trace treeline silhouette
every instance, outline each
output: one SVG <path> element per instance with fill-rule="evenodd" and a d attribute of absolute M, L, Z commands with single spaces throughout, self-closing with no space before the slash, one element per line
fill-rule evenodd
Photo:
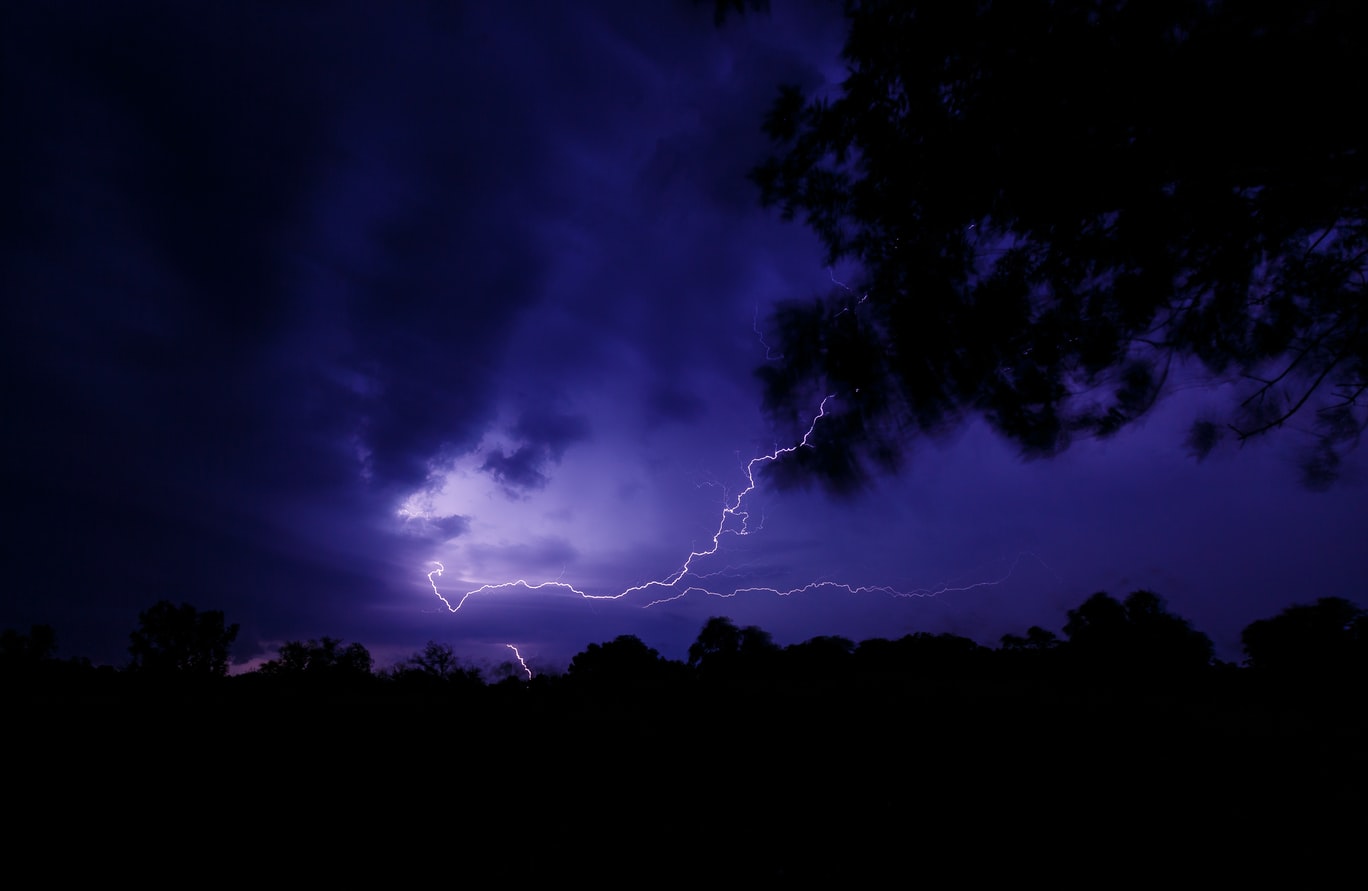
<path fill-rule="evenodd" d="M 229 677 L 229 654 L 240 626 L 226 624 L 223 613 L 162 601 L 142 613 L 130 639 L 130 660 L 125 667 L 95 666 L 86 658 L 59 659 L 56 630 L 46 624 L 0 632 L 0 676 L 11 699 L 81 693 L 86 684 L 104 694 L 147 690 L 233 688 L 266 696 L 279 692 L 416 700 L 475 695 L 493 689 L 526 693 L 630 699 L 671 690 L 713 696 L 736 692 L 796 695 L 837 691 L 848 696 L 900 687 L 965 691 L 974 686 L 1040 683 L 1083 690 L 1175 692 L 1214 686 L 1314 699 L 1362 688 L 1368 677 L 1368 612 L 1344 598 L 1329 597 L 1287 608 L 1275 616 L 1253 622 L 1242 632 L 1243 665 L 1216 660 L 1210 638 L 1170 611 L 1156 593 L 1139 589 L 1121 600 L 1099 591 L 1067 614 L 1062 636 L 1038 626 L 1003 636 L 995 649 L 953 633 L 912 633 L 895 640 L 876 638 L 858 642 L 828 634 L 782 647 L 760 626 L 739 627 L 727 616 L 710 617 L 688 649 L 686 662 L 667 658 L 632 634 L 586 646 L 563 672 L 527 669 L 510 661 L 491 671 L 461 658 L 450 645 L 434 641 L 393 666 L 379 670 L 365 645 L 329 637 L 283 643 L 276 657 L 247 672 Z"/>
<path fill-rule="evenodd" d="M 1291 607 L 1245 628 L 1243 665 L 1214 660 L 1211 641 L 1147 590 L 1119 600 L 1100 592 L 1068 612 L 1061 634 L 1034 626 L 991 647 L 945 632 L 857 642 L 829 635 L 782 647 L 765 630 L 718 616 L 705 622 L 683 660 L 668 659 L 631 634 L 586 646 L 562 673 L 526 672 L 515 661 L 485 672 L 435 640 L 394 666 L 378 670 L 365 646 L 332 638 L 289 642 L 257 670 L 229 677 L 227 655 L 238 631 L 220 613 L 160 602 L 142 615 L 124 669 L 58 657 L 55 630 L 44 625 L 0 634 L 0 671 L 9 759 L 39 781 L 22 792 L 13 807 L 60 821 L 76 801 L 122 808 L 155 801 L 154 828 L 168 838 L 247 831 L 254 845 L 294 838 L 301 825 L 368 843 L 392 829 L 416 850 L 460 838 L 464 852 L 518 837 L 536 843 L 518 874 L 601 875 L 606 845 L 666 864 L 675 878 L 776 879 L 870 880 L 991 837 L 1107 850 L 1152 861 L 1187 836 L 1207 854 L 1235 838 L 1247 858 L 1257 838 L 1285 843 L 1289 832 L 1349 825 L 1368 800 L 1362 756 L 1368 747 L 1368 613 L 1339 597 Z"/>

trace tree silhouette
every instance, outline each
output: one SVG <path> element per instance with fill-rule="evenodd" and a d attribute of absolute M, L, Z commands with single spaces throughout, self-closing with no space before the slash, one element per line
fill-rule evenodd
<path fill-rule="evenodd" d="M 658 652 L 633 635 L 620 635 L 612 641 L 601 644 L 591 644 L 583 651 L 574 656 L 568 668 L 567 675 L 573 681 L 604 687 L 622 688 L 649 685 L 661 682 L 668 674 L 669 663 Z"/>
<path fill-rule="evenodd" d="M 1076 436 L 1114 434 L 1151 409 L 1175 371 L 1242 383 L 1227 414 L 1197 421 L 1188 443 L 1201 456 L 1225 437 L 1247 440 L 1309 414 L 1317 436 L 1303 463 L 1307 483 L 1324 484 L 1368 422 L 1368 261 L 1368 143 L 1331 84 L 1359 82 L 1368 19 L 1352 5 L 1329 0 L 1257 6 L 1170 0 L 1142 3 L 1025 0 L 1011 3 L 847 2 L 846 79 L 835 97 L 784 87 L 764 124 L 777 153 L 752 172 L 765 204 L 804 218 L 825 244 L 829 261 L 850 260 L 858 270 L 821 301 L 783 305 L 772 319 L 778 360 L 760 370 L 771 411 L 806 418 L 816 398 L 833 393 L 832 414 L 814 434 L 824 448 L 798 450 L 776 469 L 854 486 L 871 467 L 896 468 L 907 442 L 978 414 L 1031 455 L 1057 454 Z"/>
<path fill-rule="evenodd" d="M 7 668 L 32 668 L 53 660 L 57 649 L 55 628 L 45 624 L 34 624 L 26 635 L 12 629 L 4 629 L 0 634 L 0 666 Z"/>
<path fill-rule="evenodd" d="M 239 624 L 225 625 L 222 611 L 200 611 L 186 603 L 178 607 L 167 601 L 161 601 L 139 614 L 139 628 L 131 633 L 129 651 L 132 658 L 130 670 L 146 674 L 221 677 L 227 674 L 229 650 L 239 631 Z"/>
<path fill-rule="evenodd" d="M 1030 626 L 1025 637 L 1012 634 L 1003 634 L 1000 642 L 1003 650 L 1019 650 L 1046 651 L 1054 649 L 1060 644 L 1056 634 L 1038 626 Z"/>
<path fill-rule="evenodd" d="M 1138 590 L 1120 602 L 1103 592 L 1095 593 L 1076 609 L 1068 610 L 1065 628 L 1070 652 L 1082 663 L 1083 670 L 1154 675 L 1180 674 L 1198 670 L 1210 664 L 1214 650 L 1211 640 L 1203 633 L 1192 629 L 1188 621 L 1167 611 L 1162 600 L 1153 592 Z"/>
<path fill-rule="evenodd" d="M 1319 598 L 1313 605 L 1293 605 L 1272 618 L 1255 621 L 1243 630 L 1241 640 L 1249 665 L 1259 671 L 1292 676 L 1330 675 L 1353 676 L 1368 670 L 1368 613 L 1342 597 Z"/>
<path fill-rule="evenodd" d="M 423 650 L 412 655 L 394 666 L 393 674 L 397 677 L 420 676 L 429 680 L 446 682 L 458 680 L 479 682 L 479 669 L 466 667 L 449 644 L 428 641 Z"/>
<path fill-rule="evenodd" d="M 805 681 L 842 679 L 854 665 L 853 655 L 857 647 L 854 642 L 844 637 L 832 635 L 822 635 L 785 647 L 783 653 L 783 662 L 787 676 Z"/>
<path fill-rule="evenodd" d="M 688 665 L 707 677 L 716 678 L 756 677 L 776 670 L 783 650 L 775 643 L 770 633 L 755 625 L 739 627 L 728 617 L 715 616 L 707 620 L 688 650 Z"/>
<path fill-rule="evenodd" d="M 343 680 L 371 677 L 373 659 L 364 645 L 354 642 L 344 647 L 341 640 L 325 636 L 317 640 L 287 642 L 279 648 L 278 657 L 263 664 L 258 670 L 264 676 L 286 678 L 325 678 Z"/>
<path fill-rule="evenodd" d="M 774 642 L 770 633 L 755 625 L 741 627 L 739 635 L 739 645 L 735 658 L 735 670 L 748 675 L 760 675 L 773 672 L 779 664 L 783 649 Z"/>
<path fill-rule="evenodd" d="M 741 640 L 740 630 L 729 617 L 710 617 L 701 629 L 698 636 L 688 649 L 688 664 L 692 667 L 701 668 L 710 663 L 714 665 L 735 657 L 740 652 Z"/>

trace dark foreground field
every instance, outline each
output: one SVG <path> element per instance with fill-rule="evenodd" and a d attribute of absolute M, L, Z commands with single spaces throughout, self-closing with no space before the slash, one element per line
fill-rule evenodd
<path fill-rule="evenodd" d="M 1107 854 L 1126 873 L 1192 858 L 1222 872 L 1276 858 L 1299 858 L 1305 870 L 1327 866 L 1342 834 L 1362 833 L 1367 795 L 1368 714 L 1361 685 L 1335 681 L 1314 688 L 1271 682 L 1233 666 L 1179 678 L 1052 676 L 1019 667 L 970 677 L 837 674 L 831 676 L 617 679 L 586 683 L 566 676 L 453 687 L 431 684 L 266 682 L 258 677 L 158 684 L 111 673 L 79 683 L 8 689 L 12 812 L 24 814 L 15 842 L 111 845 L 122 863 L 192 851 L 213 861 L 192 868 L 268 875 L 287 866 L 303 875 L 345 875 L 353 864 L 385 862 L 392 877 L 434 867 L 485 886 L 579 877 L 635 887 L 734 880 L 839 882 L 923 875 L 1045 875 Z"/>

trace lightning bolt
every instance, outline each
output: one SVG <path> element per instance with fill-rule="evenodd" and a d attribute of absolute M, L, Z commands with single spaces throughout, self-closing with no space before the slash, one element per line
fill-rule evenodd
<path fill-rule="evenodd" d="M 875 594 L 896 598 L 930 598 L 1000 585 L 1015 573 L 1023 558 L 1029 556 L 1053 573 L 1040 557 L 1030 552 L 1019 553 L 1006 572 L 995 578 L 962 584 L 945 583 L 939 586 L 904 590 L 888 585 L 856 585 L 819 579 L 790 589 L 767 586 L 749 586 L 715 590 L 700 584 L 691 584 L 679 591 L 680 584 L 688 577 L 700 581 L 730 574 L 733 566 L 702 574 L 695 569 L 695 561 L 705 560 L 719 552 L 724 536 L 744 537 L 761 530 L 751 526 L 751 515 L 745 507 L 746 498 L 759 487 L 755 476 L 758 470 L 804 448 L 813 448 L 811 440 L 818 424 L 828 415 L 828 405 L 837 398 L 833 393 L 822 399 L 809 426 L 797 443 L 751 459 L 744 467 L 745 486 L 730 500 L 725 499 L 715 528 L 705 548 L 689 552 L 677 569 L 663 577 L 628 587 L 617 593 L 589 593 L 559 579 L 534 583 L 522 579 L 482 585 L 450 599 L 443 595 L 435 581 L 446 571 L 442 562 L 432 561 L 427 577 L 434 594 L 452 614 L 458 612 L 472 596 L 516 588 L 534 591 L 551 588 L 574 594 L 585 600 L 617 600 L 659 589 L 676 593 L 646 601 L 644 609 L 680 600 L 693 593 L 726 599 L 746 594 L 768 594 L 782 598 L 817 591 L 845 592 L 852 595 Z M 773 353 L 760 330 L 757 304 L 753 328 L 769 360 L 781 358 Z M 846 304 L 839 314 L 855 311 L 868 300 L 870 293 L 866 292 Z M 834 270 L 827 268 L 831 282 L 854 297 L 856 293 L 848 284 L 835 278 Z M 530 678 L 533 674 L 512 644 L 504 644 L 513 651 Z"/>
<path fill-rule="evenodd" d="M 811 439 L 818 423 L 828 414 L 827 406 L 836 397 L 829 395 L 821 401 L 816 415 L 798 443 L 752 459 L 744 466 L 745 486 L 724 505 L 707 547 L 689 553 L 676 570 L 661 578 L 628 587 L 617 593 L 596 594 L 585 591 L 559 579 L 534 583 L 522 579 L 481 585 L 462 594 L 454 603 L 439 591 L 436 580 L 445 570 L 443 563 L 432 561 L 435 568 L 427 573 L 429 583 L 438 599 L 453 613 L 458 612 L 472 596 L 516 588 L 534 591 L 552 588 L 574 594 L 586 600 L 617 600 L 656 589 L 675 590 L 686 576 L 701 580 L 728 574 L 733 567 L 702 574 L 694 568 L 695 562 L 713 556 L 720 550 L 724 536 L 744 537 L 758 531 L 751 528 L 751 517 L 745 506 L 746 498 L 759 487 L 755 476 L 759 469 L 803 448 L 812 448 Z M 854 585 L 836 581 L 817 580 L 789 589 L 766 586 L 749 586 L 718 590 L 700 585 L 690 585 L 669 596 L 653 599 L 642 605 L 643 609 L 680 600 L 692 593 L 726 599 L 745 594 L 769 594 L 780 598 L 823 590 L 845 592 L 852 595 L 879 594 L 895 598 L 929 598 L 999 585 L 1005 582 L 1015 573 L 1023 558 L 1029 556 L 1049 568 L 1037 555 L 1022 551 L 1000 577 L 963 584 L 951 584 L 906 590 L 887 585 Z"/>
<path fill-rule="evenodd" d="M 767 361 L 776 361 L 783 358 L 783 354 L 775 354 L 770 346 L 766 341 L 759 325 L 759 306 L 757 302 L 755 308 L 755 312 L 753 318 L 753 330 L 757 337 L 761 345 L 765 348 Z"/>
<path fill-rule="evenodd" d="M 533 673 L 515 645 L 511 644 L 505 644 L 506 647 L 511 650 L 529 680 L 533 679 Z"/>
<path fill-rule="evenodd" d="M 616 594 L 591 594 L 559 580 L 531 583 L 524 579 L 484 585 L 464 593 L 454 604 L 440 592 L 435 580 L 445 572 L 442 562 L 433 561 L 434 568 L 426 574 L 434 593 L 452 613 L 458 612 L 471 596 L 518 587 L 532 591 L 555 587 L 589 600 L 616 600 L 654 588 L 672 589 L 687 575 L 691 574 L 694 559 L 710 557 L 720 549 L 723 535 L 745 536 L 751 534 L 749 512 L 743 508 L 745 500 L 757 487 L 755 476 L 757 467 L 773 462 L 802 448 L 811 447 L 810 440 L 817 424 L 827 413 L 827 404 L 836 397 L 830 395 L 823 399 L 808 429 L 796 445 L 776 449 L 771 453 L 751 459 L 744 468 L 746 485 L 730 503 L 724 504 L 717 526 L 710 540 L 712 545 L 702 550 L 691 551 L 677 570 L 665 577 L 629 587 Z M 648 606 L 666 601 L 652 601 Z"/>
<path fill-rule="evenodd" d="M 645 608 L 682 599 L 692 592 L 725 599 L 748 593 L 766 593 L 781 597 L 785 597 L 822 590 L 841 591 L 854 595 L 875 593 L 903 599 L 918 598 L 933 598 L 947 594 L 968 592 L 979 588 L 996 586 L 1005 582 L 1014 574 L 1022 559 L 1029 555 L 1048 570 L 1048 566 L 1035 554 L 1028 552 L 1019 553 L 1009 568 L 998 578 L 957 585 L 947 583 L 936 587 L 902 590 L 886 585 L 854 585 L 830 581 L 814 581 L 788 590 L 767 586 L 751 586 L 734 588 L 730 592 L 713 590 L 697 585 L 690 586 L 677 594 L 644 604 Z"/>
<path fill-rule="evenodd" d="M 839 316 L 851 311 L 867 301 L 869 296 L 869 292 L 865 292 L 854 304 L 847 303 L 835 316 Z M 845 283 L 836 279 L 832 268 L 828 266 L 828 272 L 831 282 L 852 295 L 856 292 Z"/>

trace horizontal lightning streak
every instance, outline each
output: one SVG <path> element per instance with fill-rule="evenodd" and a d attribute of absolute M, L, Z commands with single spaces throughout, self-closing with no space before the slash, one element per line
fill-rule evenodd
<path fill-rule="evenodd" d="M 701 586 L 691 586 L 673 596 L 645 604 L 643 608 L 680 600 L 692 592 L 725 599 L 748 593 L 766 593 L 784 597 L 825 589 L 844 592 L 854 595 L 876 593 L 898 598 L 931 598 L 947 594 L 965 592 L 979 588 L 995 586 L 1006 582 L 1015 572 L 1023 557 L 1030 552 L 1023 552 L 1017 556 L 1010 567 L 998 578 L 957 585 L 948 584 L 932 588 L 923 588 L 904 591 L 887 585 L 856 585 L 827 581 L 814 581 L 798 587 L 785 590 L 768 586 L 751 586 L 735 588 L 729 592 L 712 590 Z M 1029 554 L 1043 564 L 1039 557 Z"/>
<path fill-rule="evenodd" d="M 798 443 L 752 459 L 744 466 L 746 485 L 730 502 L 725 503 L 708 547 L 690 552 L 678 569 L 665 577 L 629 587 L 616 594 L 593 594 L 558 579 L 534 583 L 521 578 L 499 583 L 485 584 L 465 592 L 454 603 L 441 593 L 435 581 L 446 571 L 444 565 L 436 560 L 427 576 L 434 593 L 451 613 L 458 612 L 472 596 L 516 588 L 532 591 L 553 588 L 574 594 L 585 600 L 617 600 L 653 589 L 675 590 L 686 576 L 701 580 L 726 575 L 734 571 L 734 566 L 703 574 L 694 569 L 694 562 L 717 554 L 724 535 L 746 536 L 760 530 L 750 528 L 750 516 L 744 505 L 746 498 L 759 486 L 754 476 L 758 468 L 805 447 L 812 447 L 811 439 L 818 423 L 827 415 L 827 405 L 835 396 L 828 396 L 820 403 L 818 413 Z M 928 598 L 1002 584 L 1014 574 L 1021 561 L 1030 552 L 1022 552 L 999 578 L 963 584 L 947 584 L 936 587 L 903 590 L 887 585 L 855 585 L 831 581 L 814 581 L 795 588 L 785 589 L 769 586 L 748 586 L 717 590 L 699 585 L 691 585 L 669 596 L 652 600 L 642 605 L 643 609 L 680 600 L 692 593 L 727 599 L 743 594 L 762 593 L 785 597 L 822 590 L 841 591 L 852 595 L 877 594 L 898 598 Z"/>
<path fill-rule="evenodd" d="M 794 446 L 779 448 L 768 454 L 751 459 L 744 469 L 747 485 L 731 503 L 724 506 L 716 530 L 711 538 L 711 546 L 705 549 L 691 552 L 677 571 L 664 578 L 629 587 L 616 594 L 591 594 L 557 580 L 533 584 L 523 579 L 484 585 L 464 593 L 455 604 L 442 595 L 434 579 L 445 572 L 443 563 L 432 561 L 436 568 L 426 574 L 434 593 L 452 613 L 458 612 L 472 595 L 519 587 L 532 591 L 548 588 L 559 588 L 588 600 L 616 600 L 654 588 L 672 588 L 693 571 L 692 566 L 694 559 L 710 557 L 719 550 L 723 535 L 747 536 L 753 531 L 749 527 L 749 513 L 742 508 L 744 500 L 758 486 L 754 476 L 757 466 L 773 462 L 804 447 L 812 447 L 810 441 L 816 426 L 827 413 L 827 405 L 835 396 L 828 395 L 820 404 L 818 412 L 799 442 Z"/>
<path fill-rule="evenodd" d="M 695 570 L 694 561 L 715 555 L 720 549 L 723 535 L 746 536 L 761 530 L 750 526 L 750 515 L 743 507 L 745 499 L 757 488 L 755 469 L 806 447 L 812 447 L 811 439 L 818 423 L 827 415 L 827 405 L 836 396 L 828 395 L 821 401 L 817 414 L 797 444 L 751 459 L 744 467 L 746 485 L 729 504 L 725 502 L 709 547 L 690 552 L 678 569 L 665 577 L 629 587 L 616 594 L 592 594 L 557 579 L 533 584 L 524 579 L 483 585 L 465 592 L 454 604 L 441 593 L 435 581 L 446 570 L 442 563 L 433 560 L 434 569 L 426 574 L 435 596 L 453 613 L 458 612 L 471 596 L 519 587 L 530 591 L 557 588 L 589 600 L 616 600 L 653 589 L 676 589 L 686 576 L 700 580 L 729 575 L 735 568 L 730 566 L 706 574 Z M 946 584 L 938 587 L 903 590 L 886 585 L 857 585 L 821 580 L 786 590 L 768 586 L 748 586 L 719 591 L 693 584 L 671 595 L 646 602 L 643 609 L 679 600 L 693 593 L 722 598 L 732 598 L 742 594 L 763 593 L 784 597 L 821 590 L 843 591 L 852 595 L 877 594 L 899 598 L 930 598 L 952 593 L 960 593 L 1004 583 L 1014 574 L 1023 557 L 1029 555 L 1051 572 L 1050 567 L 1034 553 L 1021 552 L 1001 577 L 964 584 Z M 780 359 L 766 343 L 759 324 L 758 304 L 752 326 L 766 352 L 766 360 Z M 858 310 L 870 297 L 867 291 L 844 306 L 837 315 Z M 846 283 L 835 278 L 834 269 L 827 267 L 831 282 L 854 297 L 856 292 Z M 530 678 L 533 674 L 512 644 L 504 644 L 512 649 Z"/>

